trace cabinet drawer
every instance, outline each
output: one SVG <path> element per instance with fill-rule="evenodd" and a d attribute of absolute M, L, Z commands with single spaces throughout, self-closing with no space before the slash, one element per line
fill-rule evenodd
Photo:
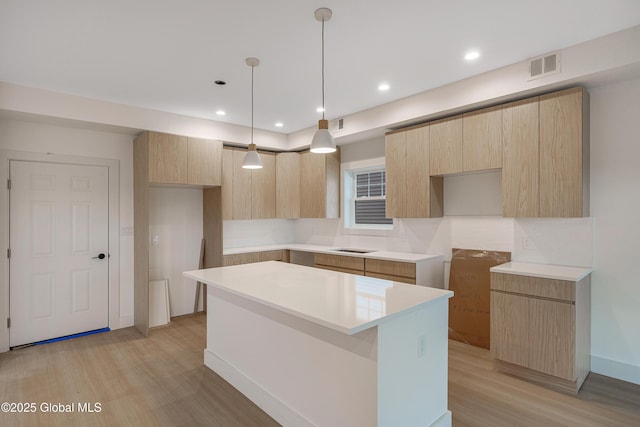
<path fill-rule="evenodd" d="M 373 272 L 369 271 L 366 271 L 365 276 L 388 280 L 400 282 L 410 284 L 416 284 L 416 279 L 414 278 L 399 276 Z"/>
<path fill-rule="evenodd" d="M 491 289 L 512 293 L 559 300 L 570 302 L 575 302 L 575 295 L 576 283 L 569 281 L 508 274 L 496 273 L 491 273 Z"/>
<path fill-rule="evenodd" d="M 364 258 L 326 254 L 322 254 L 316 253 L 314 256 L 314 264 L 318 266 L 324 266 L 337 267 L 345 269 L 355 270 L 359 272 L 359 274 L 364 274 L 364 269 L 365 263 Z"/>
<path fill-rule="evenodd" d="M 369 273 L 375 273 L 393 276 L 398 276 L 406 278 L 413 278 L 415 283 L 416 273 L 416 264 L 413 263 L 373 259 L 366 259 L 366 271 Z"/>

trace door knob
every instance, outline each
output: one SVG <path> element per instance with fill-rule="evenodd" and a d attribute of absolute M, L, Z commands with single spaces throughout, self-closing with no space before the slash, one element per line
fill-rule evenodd
<path fill-rule="evenodd" d="M 97 256 L 91 258 L 94 259 L 99 259 L 101 260 L 105 258 L 106 257 L 104 253 L 101 253 Z"/>

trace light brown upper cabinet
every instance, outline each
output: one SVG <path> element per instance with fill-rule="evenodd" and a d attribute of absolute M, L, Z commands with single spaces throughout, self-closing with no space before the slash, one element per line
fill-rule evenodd
<path fill-rule="evenodd" d="M 246 150 L 238 149 L 232 149 L 233 154 L 231 167 L 232 181 L 233 179 L 231 204 L 232 206 L 232 219 L 252 219 L 252 207 L 251 203 L 252 193 L 252 175 L 251 170 L 242 168 L 243 161 L 246 154 Z"/>
<path fill-rule="evenodd" d="M 430 154 L 429 143 L 429 125 L 424 125 L 400 131 L 388 133 L 385 138 L 386 199 L 386 216 L 392 218 L 425 218 L 442 216 L 442 177 L 430 177 L 429 168 L 429 158 Z"/>
<path fill-rule="evenodd" d="M 222 184 L 221 177 L 222 170 L 221 169 L 222 143 L 219 141 L 188 137 L 187 142 L 188 151 L 187 154 L 187 183 L 191 185 L 200 185 L 205 186 Z"/>
<path fill-rule="evenodd" d="M 539 217 L 580 217 L 589 215 L 589 108 L 588 93 L 582 88 L 578 87 L 540 96 L 540 194 Z"/>
<path fill-rule="evenodd" d="M 572 88 L 561 91 L 508 104 L 503 107 L 503 167 L 502 176 L 503 198 L 503 216 L 508 217 L 580 217 L 589 215 L 589 128 L 588 95 L 583 88 Z"/>
<path fill-rule="evenodd" d="M 339 150 L 334 153 L 326 154 L 322 154 L 307 152 L 300 153 L 300 218 L 340 218 L 340 154 Z"/>
<path fill-rule="evenodd" d="M 300 153 L 290 152 L 276 153 L 276 218 L 294 219 L 300 217 Z"/>
<path fill-rule="evenodd" d="M 251 170 L 251 219 L 268 219 L 275 218 L 276 214 L 276 157 L 274 153 L 259 152 L 264 168 Z"/>
<path fill-rule="evenodd" d="M 223 211 L 223 219 L 266 219 L 275 217 L 275 155 L 271 153 L 259 152 L 264 165 L 262 169 L 251 170 L 242 168 L 242 163 L 246 154 L 246 149 L 228 147 L 224 147 L 223 152 L 222 197 Z"/>
<path fill-rule="evenodd" d="M 221 185 L 221 159 L 222 143 L 218 141 L 147 131 L 141 137 L 146 138 L 148 147 L 148 160 L 149 164 L 148 175 L 149 183 L 173 184 L 203 186 L 216 186 Z"/>
<path fill-rule="evenodd" d="M 502 105 L 488 108 L 463 114 L 463 140 L 462 149 L 463 171 L 477 171 L 491 169 L 497 169 L 502 167 Z"/>
<path fill-rule="evenodd" d="M 503 105 L 503 158 L 502 181 L 503 217 L 537 217 L 539 210 L 539 140 L 538 131 L 539 115 L 538 111 L 539 107 L 538 97 L 535 97 Z"/>
<path fill-rule="evenodd" d="M 462 115 L 456 116 L 435 121 L 429 124 L 429 130 L 430 174 L 434 176 L 458 173 L 463 172 L 463 138 Z"/>

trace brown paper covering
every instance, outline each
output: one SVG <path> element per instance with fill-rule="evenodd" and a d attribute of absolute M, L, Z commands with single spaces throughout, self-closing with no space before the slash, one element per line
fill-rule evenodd
<path fill-rule="evenodd" d="M 490 349 L 490 268 L 510 261 L 512 253 L 485 250 L 463 249 L 453 248 L 449 281 L 449 289 L 453 291 L 454 295 L 449 301 L 449 338 L 483 348 Z"/>

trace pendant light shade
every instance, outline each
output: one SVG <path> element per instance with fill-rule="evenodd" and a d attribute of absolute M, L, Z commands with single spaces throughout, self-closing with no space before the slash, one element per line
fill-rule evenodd
<path fill-rule="evenodd" d="M 318 123 L 318 128 L 311 142 L 310 151 L 313 153 L 331 153 L 336 151 L 336 147 L 333 138 L 328 129 L 328 122 L 325 118 L 324 113 L 325 109 L 324 90 L 324 23 L 330 19 L 332 15 L 331 9 L 325 8 L 320 8 L 315 11 L 314 15 L 317 20 L 321 21 L 322 25 L 322 118 Z"/>
<path fill-rule="evenodd" d="M 261 159 L 256 149 L 256 144 L 249 144 L 247 152 L 245 156 L 242 164 L 242 168 L 247 169 L 261 169 L 263 166 Z"/>
<path fill-rule="evenodd" d="M 254 125 L 254 68 L 260 64 L 259 59 L 250 57 L 245 60 L 246 64 L 251 67 L 251 134 L 250 143 L 242 164 L 242 168 L 247 169 L 259 169 L 263 168 L 263 164 L 257 150 L 256 144 L 253 143 Z"/>
<path fill-rule="evenodd" d="M 319 121 L 318 129 L 315 134 L 312 140 L 311 147 L 310 151 L 314 153 L 331 153 L 336 151 L 336 147 L 333 138 L 331 134 L 328 130 L 328 121 L 323 119 Z"/>

